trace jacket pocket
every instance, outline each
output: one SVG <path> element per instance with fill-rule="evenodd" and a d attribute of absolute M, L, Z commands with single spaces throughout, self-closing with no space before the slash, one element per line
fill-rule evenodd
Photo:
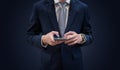
<path fill-rule="evenodd" d="M 50 65 L 51 55 L 43 51 L 41 51 L 40 58 L 41 64 L 40 62 L 41 66 L 40 64 L 41 69 L 44 69 Z"/>
<path fill-rule="evenodd" d="M 77 47 L 75 47 L 72 52 L 73 56 L 73 59 L 77 60 L 78 59 L 82 59 L 82 55 L 80 47 L 75 48 Z"/>

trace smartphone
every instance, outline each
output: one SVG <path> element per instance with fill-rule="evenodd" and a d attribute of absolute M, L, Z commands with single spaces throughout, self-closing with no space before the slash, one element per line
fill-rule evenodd
<path fill-rule="evenodd" d="M 54 38 L 55 41 L 64 41 L 69 40 L 65 38 L 61 38 L 57 37 L 59 38 Z"/>

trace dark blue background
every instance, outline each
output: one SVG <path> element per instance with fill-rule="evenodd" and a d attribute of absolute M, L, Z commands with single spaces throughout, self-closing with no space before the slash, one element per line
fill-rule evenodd
<path fill-rule="evenodd" d="M 27 43 L 26 42 L 25 36 L 27 29 L 29 25 L 29 18 L 32 11 L 32 7 L 35 2 L 39 0 L 1 0 L 0 3 L 0 46 L 0 70 L 39 70 L 40 61 L 39 59 L 40 57 L 39 56 L 40 54 L 39 49 L 32 46 Z M 118 40 L 118 34 L 119 28 L 118 30 L 119 22 L 119 2 L 110 0 L 81 0 L 83 1 L 89 5 L 89 10 L 91 17 L 91 21 L 90 21 L 93 28 L 93 32 L 95 39 L 94 43 L 86 47 L 84 47 L 82 48 L 83 56 L 84 70 L 119 70 L 120 63 L 118 62 L 119 60 L 118 56 L 120 55 L 118 51 L 119 51 Z"/>

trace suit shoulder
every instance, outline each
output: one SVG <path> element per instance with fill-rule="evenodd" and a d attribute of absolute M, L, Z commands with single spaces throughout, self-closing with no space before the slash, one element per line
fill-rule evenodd
<path fill-rule="evenodd" d="M 41 1 L 36 1 L 38 2 L 34 3 L 34 6 L 38 6 L 44 4 L 45 2 L 45 0 L 39 0 Z"/>
<path fill-rule="evenodd" d="M 80 3 L 78 4 L 85 8 L 89 7 L 88 6 L 87 4 L 81 1 L 77 2 Z"/>

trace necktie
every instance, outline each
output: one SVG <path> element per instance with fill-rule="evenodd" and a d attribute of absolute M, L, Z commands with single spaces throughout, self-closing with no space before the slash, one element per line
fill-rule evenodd
<path fill-rule="evenodd" d="M 67 4 L 66 2 L 61 3 L 60 1 L 59 6 L 59 10 L 58 8 L 59 12 L 58 10 L 59 14 L 59 18 L 58 21 L 60 32 L 61 36 L 63 37 L 65 29 L 65 25 L 66 19 L 67 9 L 65 8 Z"/>

